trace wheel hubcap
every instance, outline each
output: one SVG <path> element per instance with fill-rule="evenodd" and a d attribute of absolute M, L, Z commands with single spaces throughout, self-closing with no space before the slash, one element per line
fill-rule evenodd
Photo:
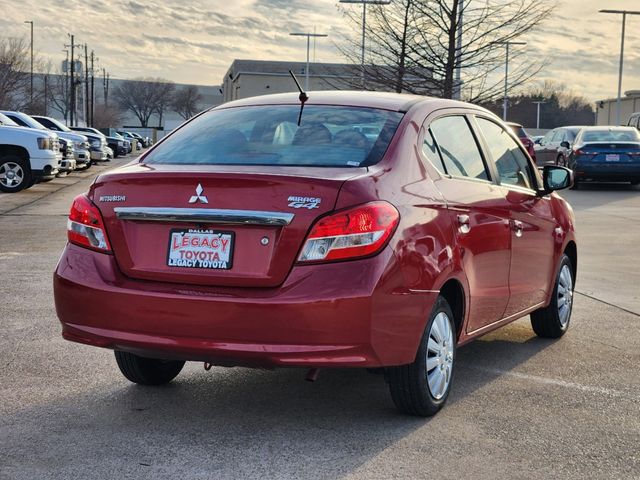
<path fill-rule="evenodd" d="M 558 314 L 561 326 L 563 329 L 567 326 L 570 316 L 573 298 L 573 282 L 570 269 L 567 265 L 563 265 L 559 275 L 558 281 L 557 296 Z"/>
<path fill-rule="evenodd" d="M 13 162 L 7 162 L 0 166 L 0 184 L 6 187 L 14 188 L 20 185 L 24 179 L 24 172 L 21 166 Z"/>
<path fill-rule="evenodd" d="M 427 349 L 426 368 L 427 381 L 430 393 L 437 400 L 441 399 L 447 391 L 451 379 L 454 357 L 454 343 L 453 332 L 450 319 L 444 312 L 439 312 L 433 321 L 430 329 Z"/>

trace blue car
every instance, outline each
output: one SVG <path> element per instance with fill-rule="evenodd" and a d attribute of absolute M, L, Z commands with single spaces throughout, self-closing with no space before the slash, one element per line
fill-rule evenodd
<path fill-rule="evenodd" d="M 640 181 L 640 135 L 637 129 L 630 127 L 617 127 L 599 126 L 599 127 L 583 127 L 575 138 L 568 161 L 568 167 L 574 171 L 574 189 L 578 188 L 579 184 L 588 181 L 621 182 L 629 182 L 633 185 L 638 185 Z"/>

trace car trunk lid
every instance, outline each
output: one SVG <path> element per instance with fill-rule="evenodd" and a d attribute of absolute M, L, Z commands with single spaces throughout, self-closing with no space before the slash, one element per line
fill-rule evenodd
<path fill-rule="evenodd" d="M 296 259 L 306 235 L 316 218 L 333 209 L 341 186 L 347 179 L 367 169 L 363 168 L 321 168 L 244 166 L 160 165 L 134 164 L 100 177 L 92 188 L 91 197 L 103 215 L 106 229 L 115 257 L 122 272 L 132 278 L 172 282 L 222 286 L 273 287 L 283 282 Z"/>

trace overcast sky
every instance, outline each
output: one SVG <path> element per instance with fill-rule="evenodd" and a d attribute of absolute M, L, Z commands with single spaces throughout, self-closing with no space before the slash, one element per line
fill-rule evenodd
<path fill-rule="evenodd" d="M 99 1 L 77 0 L 12 0 L 3 2 L 3 13 L 0 19 L 0 36 L 28 37 L 29 27 L 24 21 L 34 20 L 35 50 L 57 65 L 64 58 L 63 45 L 69 42 L 67 33 L 74 33 L 77 43 L 87 43 L 99 58 L 99 64 L 119 79 L 145 76 L 162 77 L 181 83 L 217 85 L 234 59 L 295 60 L 304 61 L 306 53 L 306 39 L 287 35 L 293 31 L 314 31 L 330 34 L 317 42 L 316 61 L 343 61 L 334 45 L 347 35 L 355 33 L 339 12 L 336 0 L 183 0 L 179 2 L 152 2 L 148 0 L 107 0 Z M 558 0 L 555 14 L 539 30 L 525 37 L 527 51 L 535 58 L 549 58 L 551 63 L 535 81 L 550 79 L 565 83 L 573 92 L 594 100 L 616 96 L 621 23 L 619 16 L 596 13 L 600 8 L 633 9 L 640 10 L 640 0 Z M 640 16 L 630 16 L 627 21 L 623 90 L 640 89 Z"/>

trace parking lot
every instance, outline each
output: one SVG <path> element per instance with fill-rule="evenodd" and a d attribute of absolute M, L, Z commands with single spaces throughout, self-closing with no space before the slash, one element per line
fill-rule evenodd
<path fill-rule="evenodd" d="M 626 185 L 587 185 L 576 191 L 561 192 L 575 207 L 579 238 L 577 293 L 570 331 L 558 342 L 536 338 L 525 318 L 459 349 L 456 378 L 447 406 L 436 416 L 428 420 L 398 415 L 381 376 L 362 371 L 323 370 L 315 383 L 305 382 L 303 370 L 202 369 L 202 364 L 189 364 L 178 378 L 166 387 L 148 388 L 128 384 L 117 369 L 112 352 L 62 341 L 51 292 L 52 272 L 66 239 L 65 218 L 72 198 L 87 188 L 97 169 L 57 180 L 12 195 L 0 194 L 0 268 L 2 272 L 0 358 L 0 478 L 181 478 L 196 479 L 227 478 L 509 478 L 636 478 L 640 477 L 640 379 L 639 366 L 640 286 L 640 189 Z M 120 160 L 96 168 L 103 169 L 125 162 Z"/>

